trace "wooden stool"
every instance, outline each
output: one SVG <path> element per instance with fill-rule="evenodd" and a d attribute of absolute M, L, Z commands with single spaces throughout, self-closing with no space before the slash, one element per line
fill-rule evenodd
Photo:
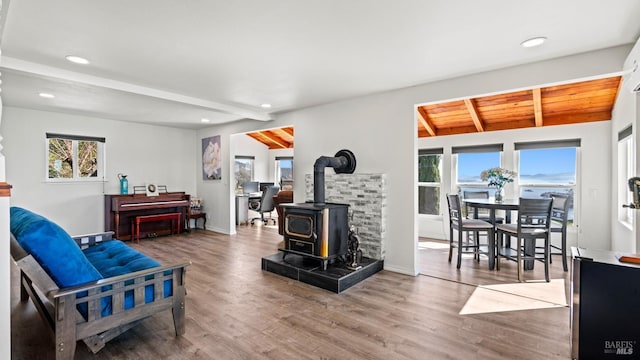
<path fill-rule="evenodd" d="M 188 216 L 187 225 L 188 226 L 190 231 L 190 219 L 194 219 L 194 228 L 198 229 L 197 228 L 197 225 L 198 219 L 202 218 L 203 220 L 203 230 L 207 229 L 206 228 L 206 220 L 207 222 L 206 213 L 204 212 L 196 212 L 192 213 L 190 212 Z"/>

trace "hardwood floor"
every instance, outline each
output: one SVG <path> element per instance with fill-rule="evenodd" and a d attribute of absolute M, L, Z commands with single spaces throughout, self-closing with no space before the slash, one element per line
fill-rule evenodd
<path fill-rule="evenodd" d="M 112 341 L 95 356 L 81 343 L 77 345 L 76 359 L 410 359 L 569 359 L 569 310 L 566 306 L 549 309 L 458 315 L 476 286 L 429 276 L 407 276 L 383 270 L 339 295 L 261 270 L 261 257 L 275 253 L 281 239 L 274 227 L 257 226 L 239 226 L 237 235 L 229 236 L 201 230 L 188 234 L 145 240 L 131 245 L 165 264 L 185 257 L 193 262 L 187 272 L 186 335 L 175 338 L 170 312 L 154 315 Z M 30 301 L 19 303 L 18 273 L 12 264 L 12 359 L 46 359 L 55 357 L 53 343 Z M 466 280 L 465 275 L 460 272 L 460 280 Z"/>
<path fill-rule="evenodd" d="M 449 245 L 448 241 L 420 238 L 419 243 L 419 268 L 421 274 L 463 283 L 473 285 L 487 285 L 518 282 L 516 262 L 503 260 L 500 261 L 501 271 L 489 270 L 486 256 L 481 255 L 479 262 L 473 259 L 473 254 L 463 254 L 461 269 L 456 269 L 456 263 L 457 249 L 454 249 L 452 263 L 448 262 Z M 550 279 L 564 279 L 565 283 L 569 284 L 569 272 L 563 272 L 561 256 L 553 256 L 550 266 Z M 524 271 L 524 281 L 544 280 L 544 268 L 542 263 L 536 262 L 533 271 Z"/>

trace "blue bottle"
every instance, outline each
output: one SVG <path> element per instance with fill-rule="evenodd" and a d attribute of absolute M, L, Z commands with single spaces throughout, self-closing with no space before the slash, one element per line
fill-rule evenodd
<path fill-rule="evenodd" d="M 121 174 L 122 173 L 118 174 L 118 177 L 120 181 L 120 193 L 123 194 L 128 194 L 128 184 L 127 175 Z"/>

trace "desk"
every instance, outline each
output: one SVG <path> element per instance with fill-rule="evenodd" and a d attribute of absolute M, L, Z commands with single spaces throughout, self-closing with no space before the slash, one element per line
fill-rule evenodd
<path fill-rule="evenodd" d="M 248 212 L 249 196 L 244 194 L 236 194 L 236 225 L 243 223 L 248 223 Z"/>
<path fill-rule="evenodd" d="M 244 223 L 248 223 L 248 212 L 250 209 L 255 211 L 259 210 L 259 204 L 257 208 L 253 208 L 250 204 L 261 201 L 262 193 L 251 193 L 249 194 L 236 194 L 236 225 Z"/>

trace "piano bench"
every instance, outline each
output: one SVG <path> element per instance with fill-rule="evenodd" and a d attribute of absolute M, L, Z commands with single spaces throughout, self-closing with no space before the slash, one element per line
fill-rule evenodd
<path fill-rule="evenodd" d="M 163 214 L 143 215 L 135 217 L 135 222 L 132 222 L 132 235 L 139 245 L 140 235 L 140 224 L 150 222 L 170 220 L 172 221 L 171 234 L 173 234 L 174 226 L 174 220 L 175 222 L 176 235 L 180 233 L 181 219 L 181 213 L 167 213 Z"/>

